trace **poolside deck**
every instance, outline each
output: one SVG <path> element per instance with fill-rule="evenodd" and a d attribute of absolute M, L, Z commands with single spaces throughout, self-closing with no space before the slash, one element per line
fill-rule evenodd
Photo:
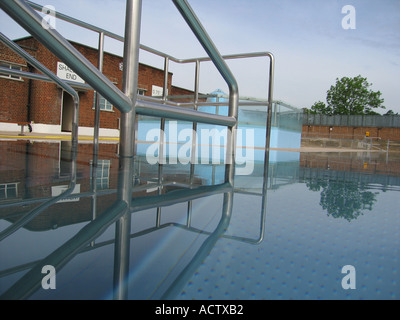
<path fill-rule="evenodd" d="M 40 141 L 47 140 L 68 140 L 72 137 L 70 133 L 63 133 L 51 134 L 30 132 L 20 135 L 20 132 L 10 132 L 0 131 L 0 140 L 42 140 Z M 377 152 L 381 152 L 381 150 L 371 150 L 352 148 L 340 147 L 316 146 L 302 145 L 301 148 L 271 148 L 271 150 L 293 152 L 305 152 L 309 153 L 314 152 L 358 152 L 362 151 Z M 103 142 L 114 143 L 119 143 L 119 137 L 112 137 L 102 136 L 98 138 Z M 91 143 L 93 140 L 93 136 L 79 135 L 79 141 L 83 143 Z"/>

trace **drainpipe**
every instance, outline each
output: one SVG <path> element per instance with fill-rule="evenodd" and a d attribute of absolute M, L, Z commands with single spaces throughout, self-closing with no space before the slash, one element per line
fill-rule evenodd
<path fill-rule="evenodd" d="M 29 122 L 28 127 L 30 132 L 32 132 L 31 120 L 31 116 L 32 94 L 32 79 L 29 79 L 28 86 L 28 94 L 27 113 L 27 122 Z M 28 68 L 30 73 L 34 73 L 34 69 L 32 65 L 30 64 L 28 64 Z"/>

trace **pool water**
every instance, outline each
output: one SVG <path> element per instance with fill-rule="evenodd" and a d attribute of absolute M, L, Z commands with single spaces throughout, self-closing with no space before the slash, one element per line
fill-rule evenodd
<path fill-rule="evenodd" d="M 305 299 L 399 299 L 400 259 L 400 168 L 396 157 L 372 153 L 297 153 L 288 157 L 284 151 L 276 151 L 270 163 L 267 194 L 262 195 L 263 163 L 255 163 L 253 175 L 236 177 L 232 213 L 229 217 L 223 215 L 225 200 L 232 195 L 222 192 L 158 208 L 156 203 L 141 211 L 132 212 L 130 218 L 130 246 L 129 267 L 126 283 L 127 299 L 214 299 L 218 300 Z M 7 292 L 16 285 L 21 278 L 48 260 L 43 259 L 56 251 L 92 222 L 102 217 L 117 199 L 119 161 L 117 144 L 101 144 L 96 178 L 92 178 L 92 143 L 81 143 L 79 147 L 77 175 L 77 186 L 72 197 L 55 204 L 0 242 L 0 295 L 7 300 Z M 4 231 L 22 216 L 43 202 L 59 194 L 68 183 L 70 176 L 69 142 L 57 141 L 0 141 L 0 232 Z M 54 287 L 46 290 L 40 285 L 24 297 L 28 299 L 114 299 L 114 274 L 118 257 L 115 253 L 115 222 L 106 227 L 100 235 L 73 255 L 55 271 Z M 157 180 L 157 166 L 147 164 L 145 159 L 137 159 L 135 166 L 137 174 L 135 181 L 140 188 L 135 190 L 134 197 L 154 196 L 159 193 L 153 183 Z M 188 182 L 189 165 L 166 165 L 163 169 L 165 187 L 162 192 L 167 194 L 183 188 Z M 193 182 L 195 186 L 223 183 L 224 165 L 199 166 Z M 352 272 L 341 271 L 346 266 L 353 266 Z M 95 184 L 97 189 L 96 198 L 91 191 Z M 46 277 L 44 273 L 35 276 L 40 280 Z M 346 288 L 346 283 L 354 288 Z M 266 205 L 263 213 L 263 200 Z"/>

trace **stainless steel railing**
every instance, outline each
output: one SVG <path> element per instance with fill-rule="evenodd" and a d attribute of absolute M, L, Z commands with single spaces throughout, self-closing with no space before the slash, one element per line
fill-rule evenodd
<path fill-rule="evenodd" d="M 43 203 L 25 215 L 20 219 L 4 230 L 0 232 L 0 241 L 12 234 L 20 228 L 25 225 L 37 216 L 47 208 L 56 203 L 60 200 L 70 195 L 73 191 L 76 184 L 77 168 L 78 136 L 79 114 L 79 97 L 76 91 L 67 83 L 60 79 L 38 61 L 9 39 L 4 34 L 0 32 L 0 40 L 15 52 L 44 74 L 47 79 L 55 83 L 72 96 L 74 105 L 73 111 L 72 134 L 71 133 L 72 151 L 71 178 L 67 189 L 54 198 Z M 24 73 L 20 72 L 20 76 L 35 77 L 30 73 Z"/>
<path fill-rule="evenodd" d="M 221 191 L 224 193 L 222 218 L 216 230 L 202 246 L 200 257 L 206 254 L 218 238 L 222 236 L 226 230 L 232 213 L 234 176 L 235 139 L 230 135 L 231 139 L 227 144 L 227 160 L 224 184 L 197 189 L 186 189 L 166 195 L 160 195 L 150 199 L 132 199 L 133 164 L 134 154 L 136 113 L 161 117 L 161 124 L 165 118 L 224 125 L 232 132 L 237 126 L 239 102 L 239 92 L 238 85 L 225 60 L 238 58 L 264 55 L 270 58 L 270 79 L 268 91 L 268 117 L 264 175 L 268 175 L 270 124 L 271 119 L 274 66 L 274 57 L 269 53 L 246 54 L 222 57 L 186 0 L 172 0 L 208 54 L 209 58 L 178 59 L 144 46 L 140 45 L 140 34 L 141 0 L 127 0 L 127 8 L 125 34 L 123 38 L 67 16 L 57 13 L 57 17 L 99 33 L 99 70 L 94 66 L 54 29 L 46 29 L 42 27 L 42 18 L 31 7 L 41 10 L 41 6 L 21 0 L 2 0 L 0 6 L 3 10 L 69 66 L 95 90 L 114 105 L 122 113 L 120 143 L 120 171 L 118 192 L 118 199 L 102 218 L 95 219 L 85 227 L 73 238 L 42 261 L 61 267 L 101 233 L 111 224 L 116 222 L 115 257 L 114 282 L 116 299 L 127 298 L 126 278 L 129 268 L 130 215 L 132 211 L 149 207 L 160 207 L 179 202 L 188 201 Z M 197 111 L 199 92 L 199 77 L 200 61 L 212 61 L 229 87 L 229 116 L 212 115 Z M 145 50 L 164 57 L 165 61 L 164 66 L 165 77 L 164 82 L 164 92 L 161 101 L 151 101 L 137 98 L 138 49 Z M 174 105 L 167 98 L 168 70 L 170 61 L 181 63 L 196 63 L 196 71 L 193 110 L 184 109 L 178 104 Z M 104 35 L 124 41 L 124 61 L 123 92 L 114 86 L 101 72 Z M 38 263 L 35 267 L 6 292 L 7 297 L 27 297 L 39 286 L 40 281 L 37 276 L 32 276 L 42 264 Z M 179 281 L 181 282 L 198 262 L 198 258 L 187 270 Z M 78 111 L 75 116 L 74 137 L 77 137 Z M 265 206 L 266 200 L 263 195 L 262 217 L 265 218 Z M 61 81 L 56 76 L 45 74 L 57 83 Z M 56 202 L 58 198 L 43 203 L 46 207 Z M 61 82 L 60 86 L 69 92 L 68 84 Z M 72 166 L 75 174 L 71 180 L 73 184 L 76 180 L 76 166 Z M 99 121 L 95 119 L 95 126 L 99 128 Z M 267 191 L 265 178 L 263 191 Z M 24 224 L 17 224 L 18 229 Z M 262 228 L 260 237 L 264 236 Z M 41 70 L 40 64 L 36 67 Z"/>
<path fill-rule="evenodd" d="M 42 17 L 31 8 L 22 0 L 5 0 L 0 2 L 0 7 L 21 26 L 40 41 L 51 51 L 60 58 L 75 71 L 88 83 L 97 91 L 98 91 L 107 99 L 114 104 L 122 112 L 127 112 L 132 109 L 132 102 L 119 90 L 115 86 L 111 81 L 100 72 L 81 54 L 66 40 L 54 29 L 49 28 L 45 29 L 42 25 Z"/>
<path fill-rule="evenodd" d="M 269 145 L 271 130 L 271 124 L 273 100 L 274 65 L 274 56 L 269 52 L 264 52 L 246 53 L 221 56 L 217 49 L 186 0 L 172 0 L 210 57 L 204 57 L 185 59 L 177 58 L 165 53 L 144 45 L 139 44 L 140 49 L 164 58 L 164 73 L 163 96 L 161 100 L 143 96 L 138 98 L 135 105 L 135 111 L 137 114 L 161 117 L 161 130 L 165 122 L 165 118 L 171 118 L 179 120 L 195 121 L 193 128 L 195 130 L 198 122 L 227 126 L 232 129 L 237 123 L 239 100 L 237 83 L 224 60 L 262 57 L 266 57 L 270 60 L 269 69 L 268 94 L 267 102 L 254 103 L 246 103 L 246 105 L 267 105 L 268 109 L 268 118 L 266 138 L 267 143 L 266 147 L 269 151 Z M 200 64 L 207 61 L 212 61 L 223 77 L 226 81 L 230 90 L 229 97 L 229 112 L 228 116 L 211 115 L 203 112 L 197 112 L 197 107 L 208 103 L 199 103 L 199 94 Z M 177 103 L 172 101 L 168 101 L 167 93 L 168 81 L 168 71 L 170 62 L 182 64 L 194 63 L 196 67 L 194 90 L 194 99 L 193 103 Z M 98 63 L 101 67 L 104 53 L 104 37 L 106 36 L 124 42 L 125 38 L 111 32 L 76 19 L 61 13 L 55 12 L 56 17 L 65 21 L 95 32 L 99 33 L 99 59 Z M 98 144 L 99 120 L 98 115 L 99 111 L 96 107 L 95 131 L 94 140 L 94 150 Z M 27 2 L 32 8 L 42 11 L 44 7 L 27 0 Z M 233 148 L 228 148 L 227 153 L 227 159 L 232 161 Z M 171 107 L 190 107 L 194 110 L 184 110 L 180 109 Z"/>
<path fill-rule="evenodd" d="M 179 103 L 169 100 L 166 95 L 168 82 L 166 76 L 164 83 L 163 106 L 157 106 L 161 99 L 157 98 L 144 96 L 139 97 L 138 103 L 139 105 L 136 111 L 139 114 L 149 114 L 154 115 L 160 112 L 168 112 L 164 109 L 165 104 L 177 107 L 192 107 L 197 104 L 202 105 L 212 105 L 212 103 L 198 102 L 199 89 L 199 78 L 200 64 L 203 62 L 212 61 L 212 57 L 203 57 L 184 59 L 175 57 L 150 47 L 140 44 L 140 49 L 147 52 L 158 56 L 164 58 L 164 73 L 168 76 L 168 68 L 170 63 L 173 62 L 180 64 L 188 64 L 192 63 L 196 64 L 196 69 L 194 99 L 194 103 Z M 272 101 L 272 88 L 274 73 L 274 56 L 269 52 L 257 52 L 226 55 L 221 56 L 217 51 L 216 57 L 221 58 L 225 61 L 235 59 L 255 58 L 260 57 L 267 57 L 270 61 L 269 85 L 267 102 L 260 102 L 246 103 L 246 105 L 269 105 L 269 102 Z M 101 38 L 108 37 L 119 41 L 124 42 L 124 37 L 87 23 L 69 16 L 62 13 L 56 12 L 55 14 L 57 18 L 94 32 L 98 33 L 99 37 L 99 64 L 102 63 L 100 56 L 105 51 L 101 43 Z M 233 77 L 225 63 L 223 63 L 221 75 L 225 78 Z M 191 11 L 187 1 L 174 1 L 179 8 L 183 7 L 187 11 Z M 30 6 L 37 10 L 42 11 L 44 6 L 28 1 L 27 2 Z M 197 21 L 194 29 L 202 29 L 201 24 Z M 198 120 L 204 122 L 211 120 L 206 117 Z M 154 102 L 157 104 L 147 104 L 141 100 Z M 232 86 L 237 87 L 236 80 L 232 80 Z M 228 119 L 228 126 L 233 120 Z M 195 116 L 196 112 L 191 115 Z M 189 14 L 194 16 L 194 13 Z M 213 45 L 211 41 L 210 45 Z M 146 108 L 151 110 L 145 110 Z M 167 116 L 173 116 L 169 114 Z"/>

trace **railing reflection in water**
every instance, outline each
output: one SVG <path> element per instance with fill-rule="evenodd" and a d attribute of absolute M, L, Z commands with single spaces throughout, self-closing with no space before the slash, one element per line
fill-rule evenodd
<path fill-rule="evenodd" d="M 189 5 L 186 0 L 172 0 L 202 45 L 229 88 L 229 117 L 207 114 L 196 111 L 196 97 L 193 111 L 166 105 L 166 87 L 162 101 L 137 101 L 137 81 L 141 9 L 141 0 L 127 0 L 126 9 L 127 13 L 124 42 L 124 71 L 123 92 L 119 91 L 101 72 L 101 62 L 98 70 L 76 50 L 55 30 L 42 28 L 42 18 L 31 9 L 23 0 L 6 0 L 1 2 L 1 8 L 17 22 L 42 42 L 54 53 L 78 73 L 89 85 L 115 105 L 121 112 L 121 124 L 118 179 L 116 191 L 116 200 L 99 216 L 96 211 L 97 205 L 97 192 L 94 180 L 97 175 L 98 166 L 97 155 L 98 137 L 95 133 L 93 154 L 92 187 L 90 192 L 84 196 L 92 197 L 92 220 L 74 236 L 34 266 L 1 296 L 5 299 L 15 299 L 28 298 L 40 288 L 42 279 L 41 268 L 45 265 L 51 265 L 58 271 L 80 252 L 95 241 L 110 225 L 116 222 L 114 268 L 114 299 L 127 299 L 127 273 L 129 272 L 130 230 L 132 212 L 157 207 L 157 228 L 161 227 L 161 207 L 188 201 L 188 215 L 186 228 L 191 229 L 191 201 L 219 193 L 224 194 L 221 220 L 216 229 L 208 237 L 196 256 L 166 293 L 164 297 L 172 297 L 188 276 L 204 258 L 227 229 L 232 212 L 234 190 L 235 156 L 235 139 L 231 134 L 227 145 L 224 183 L 216 185 L 196 187 L 189 186 L 180 190 L 163 193 L 162 166 L 159 166 L 158 185 L 159 195 L 144 197 L 132 197 L 136 129 L 135 124 L 136 112 L 147 115 L 160 117 L 162 125 L 164 118 L 169 118 L 214 124 L 225 125 L 232 134 L 237 127 L 239 95 L 236 80 Z M 79 106 L 79 100 L 76 92 L 29 56 L 25 55 L 26 59 L 48 77 L 42 77 L 25 73 L 18 76 L 33 77 L 37 80 L 53 80 L 75 98 L 75 108 L 71 150 L 72 154 L 70 182 L 70 186 L 60 195 L 45 201 L 39 200 L 40 205 L 23 216 L 0 233 L 0 240 L 4 240 L 19 230 L 49 207 L 66 198 L 75 190 L 77 170 L 77 141 Z M 254 243 L 258 243 L 263 236 L 263 220 L 265 216 L 271 116 L 274 60 L 270 53 L 261 53 L 270 59 L 268 102 L 267 133 L 265 150 L 260 237 Z M 171 57 L 165 56 L 165 73 L 168 74 L 168 63 Z M 99 48 L 103 46 L 104 32 L 100 32 Z M 9 43 L 19 54 L 24 55 L 23 51 Z M 193 60 L 197 69 L 201 60 L 198 58 Z M 198 79 L 196 75 L 196 94 L 198 94 Z M 192 167 L 190 180 L 193 181 L 194 171 Z M 6 38 L 2 36 L 2 41 L 7 42 Z M 96 120 L 97 129 L 99 124 Z M 26 200 L 32 202 L 37 200 Z"/>
<path fill-rule="evenodd" d="M 260 234 L 253 239 L 225 235 L 231 218 L 234 194 L 235 190 L 230 183 L 219 183 L 224 178 L 216 175 L 217 170 L 209 170 L 214 176 L 206 178 L 217 183 L 213 185 L 200 185 L 205 181 L 198 176 L 191 177 L 190 182 L 184 179 L 180 182 L 170 180 L 168 176 L 168 170 L 163 171 L 165 175 L 164 184 L 158 184 L 158 178 L 151 175 L 151 166 L 146 167 L 144 159 L 137 159 L 136 171 L 141 175 L 135 175 L 132 206 L 129 211 L 132 214 L 148 209 L 157 208 L 157 218 L 155 222 L 155 226 L 126 236 L 118 240 L 123 245 L 137 237 L 170 227 L 174 227 L 194 233 L 201 234 L 207 238 L 192 259 L 162 296 L 166 298 L 173 298 L 198 266 L 211 251 L 216 241 L 221 237 L 225 237 L 257 245 L 262 239 L 264 234 L 265 206 L 260 216 Z M 96 239 L 111 225 L 117 221 L 128 209 L 123 201 L 114 201 L 118 191 L 118 185 L 116 189 L 97 190 L 96 198 L 100 201 L 102 197 L 107 197 L 106 203 L 114 202 L 105 210 L 100 203 L 96 206 L 91 208 L 91 215 L 87 204 L 86 217 L 93 219 L 69 240 L 42 260 L 1 271 L 1 276 L 6 276 L 22 270 L 31 269 L 1 296 L 5 299 L 13 299 L 28 298 L 40 288 L 43 275 L 40 269 L 45 265 L 52 265 L 58 271 L 78 254 L 101 247 L 107 244 L 115 243 L 115 239 L 104 243 L 97 243 Z M 192 225 L 193 216 L 192 207 L 192 202 L 197 199 L 205 199 L 218 194 L 223 195 L 223 202 L 222 213 L 219 224 L 214 231 L 205 231 Z M 25 143 L 30 146 L 30 154 L 20 153 L 21 158 L 27 157 L 24 162 L 32 167 L 35 156 L 48 157 L 49 163 L 53 163 L 49 168 L 60 167 L 68 167 L 68 159 L 61 160 L 65 150 L 66 143 Z M 188 207 L 186 223 L 161 223 L 161 208 L 173 205 L 186 202 Z M 19 201 L 0 204 L 0 211 L 6 212 L 11 208 L 34 205 L 41 202 L 46 202 L 47 198 L 32 198 Z M 84 169 L 90 161 L 84 161 L 81 155 L 78 159 L 78 182 L 89 181 L 90 171 Z M 91 198 L 94 194 L 90 186 L 86 185 L 80 193 L 74 194 L 64 200 Z M 53 215 L 62 215 L 60 208 L 65 207 L 65 211 L 70 211 L 74 202 L 57 204 Z M 115 272 L 119 274 L 119 266 L 123 264 L 125 257 L 118 256 L 117 251 L 114 258 L 115 266 Z M 37 194 L 34 188 L 26 188 L 26 194 L 19 194 L 20 198 Z M 2 142 L 9 147 L 17 144 L 17 149 L 28 150 L 19 142 Z M 117 147 L 116 145 L 104 145 L 106 154 Z M 60 153 L 51 155 L 46 150 L 54 149 L 53 144 Z M 266 202 L 266 183 L 264 192 L 259 194 L 262 198 L 262 202 Z M 128 286 L 127 273 L 120 282 Z M 108 153 L 109 161 L 114 161 L 112 167 L 117 167 L 114 159 Z M 102 206 L 102 214 L 93 210 Z M 108 176 L 109 181 L 117 181 L 116 177 Z M 27 184 L 21 176 L 20 184 Z M 83 151 L 91 145 L 81 147 Z M 123 174 L 122 170 L 113 174 Z M 111 182 L 108 187 L 112 186 L 115 182 Z M 55 180 L 60 184 L 58 176 Z M 42 171 L 43 176 L 49 175 Z M 29 182 L 35 182 L 28 177 Z M 176 179 L 174 173 L 170 175 Z M 57 145 L 65 147 L 60 149 Z M 26 171 L 23 176 L 27 178 Z M 3 214 L 3 219 L 8 216 Z M 153 191 L 157 189 L 163 192 Z"/>

